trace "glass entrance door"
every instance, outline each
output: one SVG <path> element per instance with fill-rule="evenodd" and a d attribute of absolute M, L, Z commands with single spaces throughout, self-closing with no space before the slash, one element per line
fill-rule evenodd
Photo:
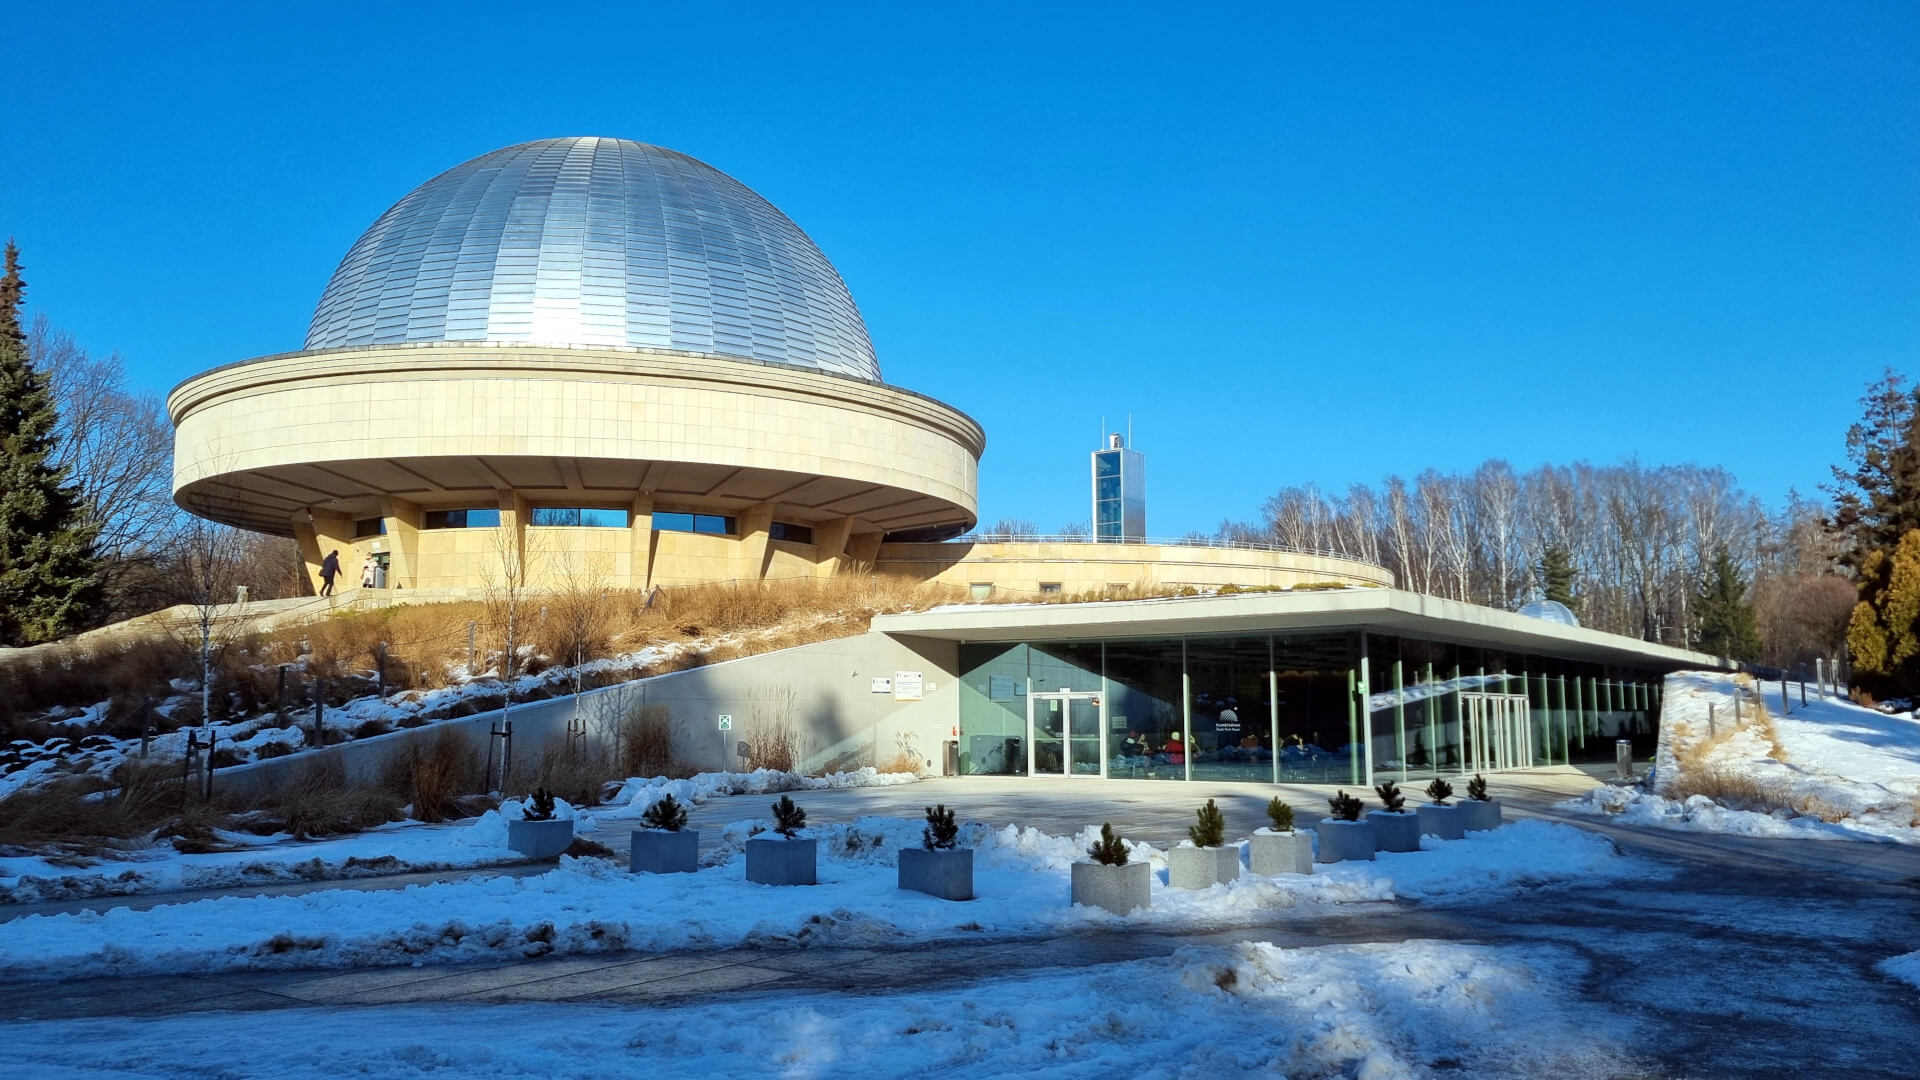
<path fill-rule="evenodd" d="M 1464 692 L 1459 695 L 1466 745 L 1466 772 L 1496 771 L 1534 767 L 1529 698 L 1524 694 L 1481 693 Z"/>
<path fill-rule="evenodd" d="M 1100 700 L 1098 693 L 1037 692 L 1028 694 L 1030 763 L 1030 776 L 1101 776 L 1103 762 Z"/>

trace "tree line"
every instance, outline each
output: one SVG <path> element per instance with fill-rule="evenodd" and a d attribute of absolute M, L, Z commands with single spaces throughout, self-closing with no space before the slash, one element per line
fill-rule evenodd
<path fill-rule="evenodd" d="M 177 603 L 202 603 L 243 583 L 255 599 L 296 594 L 308 589 L 293 541 L 213 526 L 181 511 L 171 497 L 172 430 L 159 396 L 131 389 L 119 355 L 93 356 L 43 315 L 24 321 L 26 281 L 17 246 L 8 241 L 0 274 L 0 646 L 36 644 Z M 223 551 L 217 576 L 206 572 L 208 547 Z"/>
<path fill-rule="evenodd" d="M 1400 588 L 1513 611 L 1536 598 L 1564 602 L 1587 627 L 1772 665 L 1789 665 L 1838 654 L 1852 597 L 1819 504 L 1793 495 L 1783 509 L 1770 510 L 1722 469 L 1688 465 L 1546 465 L 1524 472 L 1492 459 L 1468 472 L 1428 470 L 1410 479 L 1392 475 L 1378 485 L 1355 484 L 1342 493 L 1328 493 L 1311 484 L 1284 488 L 1265 501 L 1258 520 L 1222 522 L 1215 539 L 1266 542 L 1358 559 L 1391 569 Z"/>

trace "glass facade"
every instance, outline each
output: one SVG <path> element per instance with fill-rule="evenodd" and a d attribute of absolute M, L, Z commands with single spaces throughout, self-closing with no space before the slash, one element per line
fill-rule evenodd
<path fill-rule="evenodd" d="M 1432 776 L 1613 760 L 1615 739 L 1629 739 L 1638 758 L 1653 753 L 1663 669 L 1622 667 L 1357 630 L 1298 633 L 960 646 L 960 743 L 962 772 L 973 774 L 1060 775 L 1362 785 L 1389 779 L 1421 785 Z"/>

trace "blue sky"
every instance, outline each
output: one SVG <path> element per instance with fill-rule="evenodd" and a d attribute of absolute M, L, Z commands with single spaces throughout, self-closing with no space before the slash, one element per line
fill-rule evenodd
<path fill-rule="evenodd" d="M 1825 481 L 1864 385 L 1887 366 L 1914 373 L 1920 334 L 1920 8 L 1910 4 L 1494 5 L 1143 7 L 688 5 L 407 5 L 94 10 L 15 2 L 6 11 L 9 106 L 0 122 L 0 229 L 23 245 L 30 302 L 94 351 L 120 351 L 138 383 L 159 391 L 208 366 L 295 348 L 335 262 L 385 207 L 432 174 L 501 145 L 562 134 L 620 135 L 683 150 L 735 176 L 788 212 L 834 260 L 863 308 L 888 380 L 962 407 L 988 428 L 980 513 L 1056 525 L 1087 518 L 1086 453 L 1129 413 L 1150 466 L 1149 531 L 1169 535 L 1252 515 L 1275 488 L 1310 481 L 1329 487 L 1504 457 L 1518 467 L 1579 460 L 1719 463 L 1770 502 Z"/>

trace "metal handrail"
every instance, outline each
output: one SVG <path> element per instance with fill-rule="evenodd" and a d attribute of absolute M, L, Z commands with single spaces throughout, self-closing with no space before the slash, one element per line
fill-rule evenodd
<path fill-rule="evenodd" d="M 946 540 L 941 543 L 1097 543 L 1105 545 L 1167 546 L 1231 549 L 1309 555 L 1340 559 L 1368 566 L 1379 565 L 1336 550 L 1302 547 L 1262 541 L 1224 540 L 1188 537 L 1150 537 L 1096 540 L 1092 535 L 969 533 Z"/>

